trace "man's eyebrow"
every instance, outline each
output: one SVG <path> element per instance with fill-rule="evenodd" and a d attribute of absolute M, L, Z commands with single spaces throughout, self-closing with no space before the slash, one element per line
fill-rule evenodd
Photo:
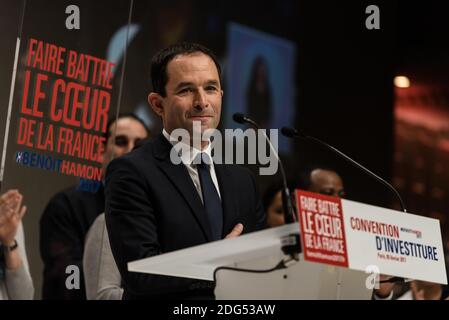
<path fill-rule="evenodd" d="M 175 92 L 176 91 L 183 87 L 193 86 L 193 83 L 191 82 L 183 82 L 179 83 L 175 88 Z"/>
<path fill-rule="evenodd" d="M 216 80 L 210 80 L 206 82 L 206 85 L 212 85 L 219 86 L 219 82 Z"/>
<path fill-rule="evenodd" d="M 194 83 L 190 82 L 181 82 L 175 87 L 174 91 L 178 91 L 180 89 L 184 87 L 195 86 Z M 215 80 L 208 80 L 206 83 L 206 85 L 210 85 L 219 86 L 219 81 Z"/>

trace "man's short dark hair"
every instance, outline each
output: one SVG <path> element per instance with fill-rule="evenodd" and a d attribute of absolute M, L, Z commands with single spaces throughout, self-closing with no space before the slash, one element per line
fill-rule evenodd
<path fill-rule="evenodd" d="M 104 132 L 105 142 L 106 145 L 108 140 L 111 135 L 110 129 L 113 124 L 120 119 L 125 118 L 130 118 L 139 122 L 144 128 L 147 134 L 147 139 L 150 135 L 150 131 L 149 129 L 143 120 L 139 117 L 132 113 L 121 113 L 117 116 L 114 116 L 110 117 L 107 123 L 107 128 L 105 134 Z"/>
<path fill-rule="evenodd" d="M 186 42 L 182 42 L 170 46 L 157 52 L 152 58 L 151 67 L 151 76 L 153 88 L 153 91 L 164 97 L 166 96 L 166 91 L 165 87 L 168 81 L 167 66 L 169 62 L 179 55 L 187 55 L 199 52 L 203 53 L 211 58 L 215 63 L 221 84 L 221 68 L 217 58 L 211 50 L 199 44 Z"/>
<path fill-rule="evenodd" d="M 325 165 L 317 164 L 316 165 L 312 165 L 308 166 L 303 170 L 299 173 L 299 178 L 297 183 L 298 187 L 299 188 L 303 190 L 309 190 L 311 186 L 311 175 L 313 171 L 318 170 L 324 170 L 334 172 L 338 175 L 337 171 L 335 169 Z"/>

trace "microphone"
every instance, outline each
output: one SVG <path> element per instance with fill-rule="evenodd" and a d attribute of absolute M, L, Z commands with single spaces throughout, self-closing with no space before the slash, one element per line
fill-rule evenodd
<path fill-rule="evenodd" d="M 300 138 L 310 140 L 315 142 L 319 144 L 332 151 L 360 170 L 366 173 L 385 186 L 396 196 L 400 203 L 403 212 L 407 212 L 403 201 L 398 191 L 389 183 L 385 180 L 374 173 L 351 158 L 339 150 L 332 146 L 314 137 L 305 134 L 301 132 L 294 128 L 286 127 L 281 128 L 281 133 L 285 136 L 291 138 Z"/>
<path fill-rule="evenodd" d="M 307 136 L 303 134 L 296 129 L 288 127 L 282 127 L 281 129 L 281 133 L 285 136 L 290 138 L 299 137 L 303 138 L 307 138 Z"/>
<path fill-rule="evenodd" d="M 234 113 L 233 116 L 233 120 L 238 123 L 241 124 L 249 123 L 255 130 L 259 129 L 259 127 L 257 123 L 251 119 L 246 117 L 244 114 L 240 113 Z"/>
<path fill-rule="evenodd" d="M 266 134 L 265 130 L 261 130 L 265 139 L 268 143 L 279 164 L 280 169 L 282 178 L 283 185 L 282 192 L 282 200 L 283 204 L 284 214 L 285 223 L 293 223 L 296 219 L 295 213 L 290 194 L 290 192 L 287 185 L 287 181 L 284 168 L 281 160 L 277 151 L 276 151 L 269 138 Z M 236 113 L 232 116 L 234 121 L 240 124 L 244 124 L 246 123 L 252 126 L 254 130 L 259 130 L 259 125 L 253 120 L 247 117 L 241 113 Z"/>

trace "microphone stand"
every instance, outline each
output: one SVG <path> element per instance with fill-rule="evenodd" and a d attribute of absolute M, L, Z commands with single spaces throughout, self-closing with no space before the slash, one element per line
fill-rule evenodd
<path fill-rule="evenodd" d="M 278 153 L 275 149 L 265 131 L 266 130 L 261 130 L 264 137 L 266 141 L 267 141 L 279 164 L 280 169 L 282 178 L 283 185 L 282 192 L 282 200 L 283 204 L 284 214 L 285 223 L 291 223 L 296 221 L 296 217 L 294 208 L 292 202 L 290 192 L 288 188 L 286 176 L 284 168 L 281 160 Z M 254 129 L 257 131 L 259 130 L 259 125 L 253 120 L 247 117 L 240 113 L 235 113 L 233 116 L 233 120 L 238 123 L 242 124 L 246 123 L 250 125 Z"/>
<path fill-rule="evenodd" d="M 314 141 L 314 142 L 319 144 L 330 150 L 360 170 L 366 173 L 385 186 L 396 196 L 400 203 L 402 211 L 406 213 L 407 211 L 404 203 L 399 193 L 392 185 L 382 178 L 371 171 L 342 152 L 336 148 L 332 146 L 321 140 L 311 136 L 306 135 L 293 128 L 283 127 L 280 132 L 285 136 L 291 138 L 302 138 L 308 140 Z"/>

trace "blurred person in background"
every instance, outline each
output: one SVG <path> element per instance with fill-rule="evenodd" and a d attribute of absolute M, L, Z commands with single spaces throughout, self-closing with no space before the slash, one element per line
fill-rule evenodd
<path fill-rule="evenodd" d="M 75 187 L 71 187 L 56 194 L 48 203 L 42 215 L 40 222 L 40 251 L 44 266 L 44 278 L 42 295 L 43 299 L 86 300 L 82 262 L 84 251 L 85 238 L 93 222 L 105 209 L 104 187 L 101 183 L 98 189 L 95 193 L 79 190 Z M 107 126 L 105 151 L 103 155 L 102 167 L 104 171 L 111 160 L 130 152 L 139 141 L 145 139 L 149 136 L 149 130 L 141 119 L 132 114 L 121 114 L 116 118 L 115 116 L 109 120 Z M 80 290 L 69 290 L 66 286 L 66 280 L 68 276 L 65 269 L 70 265 L 78 267 L 80 271 Z"/>
<path fill-rule="evenodd" d="M 297 186 L 300 189 L 317 193 L 338 197 L 344 197 L 345 195 L 343 180 L 337 172 L 323 166 L 315 166 L 305 170 L 300 173 L 300 177 Z M 282 202 L 282 182 L 275 182 L 266 189 L 262 199 L 267 218 L 267 225 L 271 227 L 279 226 L 284 224 L 284 212 Z M 294 194 L 294 183 L 289 182 L 288 184 L 292 195 Z"/>
<path fill-rule="evenodd" d="M 83 267 L 85 279 L 86 294 L 87 300 L 122 300 L 124 290 L 122 286 L 122 279 L 111 250 L 108 233 L 106 228 L 104 212 L 96 218 L 96 219 L 89 230 L 85 240 L 84 254 L 83 259 Z M 149 139 L 137 141 L 133 151 L 149 141 Z"/>

